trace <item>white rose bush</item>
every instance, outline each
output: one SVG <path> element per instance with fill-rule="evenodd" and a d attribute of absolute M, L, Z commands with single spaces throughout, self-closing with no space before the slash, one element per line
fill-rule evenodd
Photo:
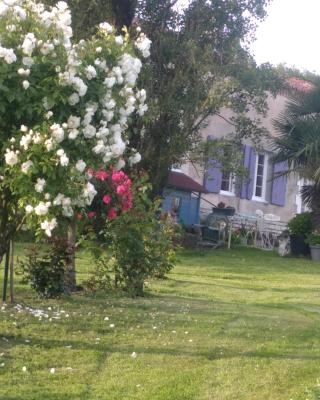
<path fill-rule="evenodd" d="M 119 170 L 140 161 L 141 156 L 130 145 L 126 130 L 133 115 L 142 116 L 147 110 L 145 90 L 136 87 L 142 63 L 138 56 L 145 57 L 149 55 L 150 42 L 141 32 L 135 43 L 131 42 L 128 34 L 118 35 L 109 23 L 100 23 L 95 36 L 89 40 L 72 43 L 71 15 L 66 2 L 60 1 L 53 7 L 46 9 L 43 5 L 32 0 L 0 0 L 0 184 L 2 208 L 0 212 L 0 239 L 6 224 L 18 213 L 23 216 L 23 220 L 28 226 L 37 227 L 49 237 L 58 224 L 59 216 L 72 217 L 76 211 L 91 204 L 97 192 L 90 180 L 89 167 L 96 170 L 105 167 Z"/>

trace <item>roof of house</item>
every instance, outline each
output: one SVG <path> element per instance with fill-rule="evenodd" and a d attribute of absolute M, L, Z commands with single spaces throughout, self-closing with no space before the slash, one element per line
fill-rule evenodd
<path fill-rule="evenodd" d="M 170 171 L 169 174 L 168 182 L 168 186 L 174 187 L 182 190 L 195 192 L 204 193 L 208 193 L 207 189 L 202 185 L 198 183 L 184 173 L 175 171 Z"/>

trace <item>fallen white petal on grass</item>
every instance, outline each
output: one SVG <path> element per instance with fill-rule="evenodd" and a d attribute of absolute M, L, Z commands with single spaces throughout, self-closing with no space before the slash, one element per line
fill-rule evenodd
<path fill-rule="evenodd" d="M 50 371 L 51 374 L 55 374 L 56 370 L 55 368 L 51 368 Z"/>
<path fill-rule="evenodd" d="M 133 359 L 137 358 L 137 354 L 138 353 L 134 352 L 131 354 L 131 356 Z"/>
<path fill-rule="evenodd" d="M 27 372 L 27 367 L 25 366 L 23 366 L 22 369 L 23 372 Z"/>

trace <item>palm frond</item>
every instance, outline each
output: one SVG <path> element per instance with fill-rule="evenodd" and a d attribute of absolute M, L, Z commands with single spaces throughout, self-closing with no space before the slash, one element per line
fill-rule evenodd
<path fill-rule="evenodd" d="M 273 123 L 277 136 L 274 140 L 274 148 L 276 152 L 275 160 L 280 161 L 288 160 L 289 168 L 292 169 L 302 171 L 302 175 L 307 176 L 316 182 L 320 182 L 320 79 L 313 91 L 306 93 L 295 93 L 289 100 L 284 110 Z"/>

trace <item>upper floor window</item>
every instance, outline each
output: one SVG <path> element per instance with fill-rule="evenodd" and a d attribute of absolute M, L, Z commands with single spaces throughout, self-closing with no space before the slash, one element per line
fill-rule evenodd
<path fill-rule="evenodd" d="M 254 190 L 253 199 L 261 201 L 265 200 L 266 190 L 267 175 L 268 157 L 266 154 L 257 154 L 256 161 L 256 165 L 254 179 Z"/>

